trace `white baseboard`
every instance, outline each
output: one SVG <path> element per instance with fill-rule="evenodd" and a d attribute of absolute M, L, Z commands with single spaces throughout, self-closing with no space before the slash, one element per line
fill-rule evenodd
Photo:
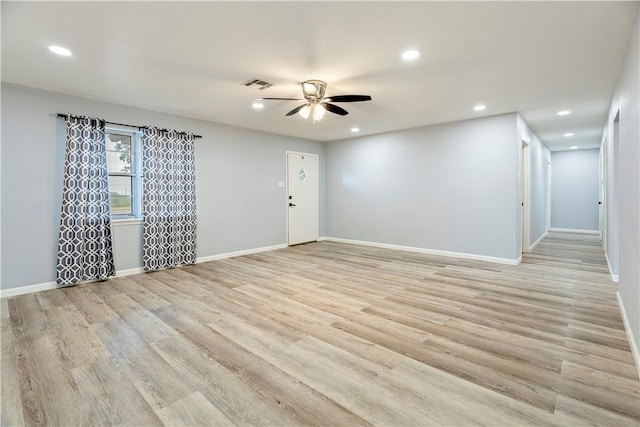
<path fill-rule="evenodd" d="M 548 232 L 549 231 L 545 231 L 542 236 L 541 236 L 529 247 L 528 252 L 532 252 L 537 246 L 543 238 L 547 236 Z"/>
<path fill-rule="evenodd" d="M 0 298 L 6 298 L 20 295 L 49 290 L 57 288 L 57 282 L 46 282 L 44 283 L 24 286 L 2 290 L 0 290 Z"/>
<path fill-rule="evenodd" d="M 613 282 L 618 283 L 619 281 L 619 277 L 618 275 L 613 273 L 613 270 L 610 263 L 608 255 L 605 250 L 605 256 L 607 263 L 608 269 L 610 273 L 611 279 Z"/>
<path fill-rule="evenodd" d="M 515 259 L 511 259 L 464 253 L 438 250 L 382 243 L 355 240 L 329 237 L 324 237 L 323 240 L 334 242 L 389 249 L 420 253 L 439 256 L 476 260 L 509 265 L 517 265 L 521 262 L 522 258 Z"/>
<path fill-rule="evenodd" d="M 568 232 L 584 234 L 595 235 L 600 235 L 600 231 L 598 230 L 575 229 L 560 228 L 551 228 L 547 231 L 552 232 Z"/>
<path fill-rule="evenodd" d="M 138 268 L 133 268 L 129 269 L 116 271 L 116 277 L 121 277 L 138 274 L 143 273 L 144 273 L 144 269 L 141 267 L 136 267 Z"/>
<path fill-rule="evenodd" d="M 626 313 L 626 311 L 620 295 L 619 290 L 616 294 L 625 330 L 629 343 L 634 360 L 638 376 L 640 377 L 640 351 L 634 337 L 633 332 L 630 327 L 630 323 Z"/>
<path fill-rule="evenodd" d="M 244 250 L 226 253 L 203 257 L 197 258 L 195 263 L 200 263 L 218 260 L 253 254 L 270 251 L 286 248 L 288 246 L 285 244 L 274 245 L 265 247 L 255 248 Z"/>
<path fill-rule="evenodd" d="M 43 283 L 0 290 L 0 298 L 6 298 L 26 294 L 54 289 L 58 288 L 56 282 L 47 282 Z M 256 248 L 204 257 L 197 258 L 195 263 L 200 263 L 217 260 L 252 254 L 279 249 L 286 248 L 287 244 L 279 244 L 271 246 Z M 121 277 L 143 273 L 144 273 L 144 269 L 140 267 L 116 271 L 115 277 Z"/>

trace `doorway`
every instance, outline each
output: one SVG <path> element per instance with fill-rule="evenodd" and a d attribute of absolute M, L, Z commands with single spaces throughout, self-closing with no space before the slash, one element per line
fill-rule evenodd
<path fill-rule="evenodd" d="M 287 216 L 287 242 L 289 246 L 318 240 L 318 218 L 319 214 L 318 189 L 318 155 L 306 153 L 286 152 L 287 180 L 287 198 L 286 202 Z"/>
<path fill-rule="evenodd" d="M 619 166 L 620 162 L 619 153 L 619 139 L 620 111 L 617 111 L 612 122 L 612 131 L 609 136 L 605 141 L 603 146 L 604 152 L 604 189 L 605 193 L 604 200 L 603 242 L 612 277 L 617 282 L 619 262 L 619 209 L 620 205 L 619 190 Z"/>
<path fill-rule="evenodd" d="M 529 241 L 529 230 L 530 226 L 529 222 L 530 206 L 529 208 L 530 200 L 530 190 L 529 186 L 530 174 L 530 158 L 529 143 L 522 139 L 522 149 L 521 180 L 521 209 L 522 213 L 521 224 L 521 233 L 522 253 L 528 253 L 530 248 Z"/>

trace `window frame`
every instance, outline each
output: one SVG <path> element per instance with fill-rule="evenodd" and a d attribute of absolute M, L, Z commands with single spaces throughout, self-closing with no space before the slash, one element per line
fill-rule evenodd
<path fill-rule="evenodd" d="M 105 149 L 107 142 L 107 137 L 109 134 L 129 136 L 131 139 L 131 172 L 129 173 L 108 171 L 108 177 L 115 176 L 123 176 L 131 178 L 131 192 L 132 214 L 117 214 L 111 213 L 111 220 L 115 222 L 137 222 L 142 220 L 142 132 L 118 126 L 107 125 L 105 128 Z"/>

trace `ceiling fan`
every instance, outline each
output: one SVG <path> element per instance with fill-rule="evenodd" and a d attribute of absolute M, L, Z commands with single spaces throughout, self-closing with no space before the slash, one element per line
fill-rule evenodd
<path fill-rule="evenodd" d="M 305 119 L 312 115 L 314 122 L 321 120 L 326 110 L 327 111 L 343 116 L 348 114 L 347 110 L 328 102 L 353 102 L 368 101 L 372 99 L 370 95 L 341 95 L 325 97 L 325 93 L 327 85 L 324 81 L 318 80 L 307 80 L 301 83 L 304 99 L 294 98 L 259 98 L 262 100 L 279 100 L 306 101 L 306 103 L 299 106 L 288 112 L 285 116 L 290 116 L 298 113 Z"/>

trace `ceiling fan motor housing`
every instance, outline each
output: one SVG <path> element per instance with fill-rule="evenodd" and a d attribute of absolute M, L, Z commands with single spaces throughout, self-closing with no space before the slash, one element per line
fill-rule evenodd
<path fill-rule="evenodd" d="M 324 98 L 325 93 L 327 84 L 323 81 L 319 80 L 307 80 L 301 83 L 303 92 L 305 99 L 312 103 L 316 103 L 320 101 Z"/>

